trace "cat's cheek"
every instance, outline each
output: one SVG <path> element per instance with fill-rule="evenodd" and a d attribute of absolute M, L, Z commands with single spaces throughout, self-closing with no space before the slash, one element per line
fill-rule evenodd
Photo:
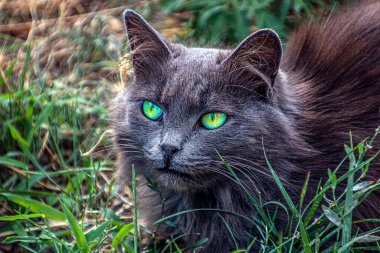
<path fill-rule="evenodd" d="M 154 170 L 155 168 L 159 168 L 164 167 L 163 156 L 161 149 L 159 146 L 159 140 L 153 140 L 155 141 L 149 143 L 149 145 L 146 145 L 142 150 L 146 159 L 147 164 L 150 169 Z"/>

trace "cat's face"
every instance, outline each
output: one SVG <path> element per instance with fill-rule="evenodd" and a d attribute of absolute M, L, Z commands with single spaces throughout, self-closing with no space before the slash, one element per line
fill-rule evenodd
<path fill-rule="evenodd" d="M 251 36 L 234 51 L 210 49 L 190 48 L 165 42 L 161 38 L 139 15 L 133 12 L 126 12 L 126 25 L 131 46 L 135 77 L 125 92 L 119 95 L 115 104 L 114 121 L 115 139 L 121 154 L 129 167 L 135 164 L 136 170 L 162 186 L 179 191 L 197 191 L 227 182 L 227 174 L 218 152 L 227 160 L 239 162 L 255 154 L 247 146 L 261 146 L 261 136 L 276 120 L 276 111 L 269 103 L 269 89 L 276 75 L 281 54 L 281 49 L 277 36 L 270 31 L 263 31 Z M 254 57 L 248 50 L 256 50 Z"/>

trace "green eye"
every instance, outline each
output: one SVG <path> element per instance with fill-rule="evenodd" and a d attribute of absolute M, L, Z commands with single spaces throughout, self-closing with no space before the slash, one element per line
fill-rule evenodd
<path fill-rule="evenodd" d="M 205 128 L 210 130 L 219 128 L 220 127 L 225 123 L 227 119 L 227 115 L 223 113 L 215 112 L 211 113 L 208 113 L 202 116 L 201 121 L 201 123 Z"/>
<path fill-rule="evenodd" d="M 160 120 L 163 114 L 163 112 L 161 108 L 155 104 L 149 101 L 145 100 L 144 99 L 142 106 L 142 110 L 144 115 L 149 119 L 156 121 Z"/>

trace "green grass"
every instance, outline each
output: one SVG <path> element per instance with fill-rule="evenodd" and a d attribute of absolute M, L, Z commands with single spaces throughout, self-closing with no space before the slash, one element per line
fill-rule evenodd
<path fill-rule="evenodd" d="M 89 156 L 80 155 L 91 149 L 106 128 L 108 115 L 107 102 L 113 98 L 112 91 L 116 85 L 117 75 L 115 71 L 122 48 L 123 41 L 116 40 L 115 36 L 102 34 L 106 17 L 99 16 L 92 20 L 92 26 L 55 31 L 44 41 L 28 41 L 20 44 L 14 49 L 16 39 L 7 35 L 6 40 L 11 42 L 9 47 L 3 46 L 2 53 L 13 61 L 0 72 L 0 163 L 1 170 L 0 202 L 7 215 L 2 217 L 0 236 L 1 245 L 10 244 L 25 251 L 40 252 L 53 250 L 57 252 L 99 252 L 110 246 L 112 241 L 130 219 L 116 214 L 113 204 L 118 188 L 113 184 L 112 173 L 114 169 L 112 153 L 108 152 L 111 143 L 107 139 L 104 148 Z M 43 55 L 39 54 L 50 44 L 63 43 L 75 49 L 64 61 L 64 68 L 50 68 L 59 60 L 54 47 Z M 118 247 L 133 248 L 133 243 L 128 244 L 124 239 Z M 47 58 L 45 65 L 40 61 L 41 57 Z M 95 73 L 99 75 L 95 78 L 90 76 Z"/>
<path fill-rule="evenodd" d="M 218 45 L 221 43 L 228 45 L 232 45 L 240 42 L 247 36 L 254 31 L 261 28 L 272 28 L 279 34 L 282 39 L 286 39 L 290 30 L 295 27 L 299 22 L 301 17 L 306 17 L 309 19 L 320 16 L 324 10 L 335 11 L 339 9 L 342 1 L 308 0 L 310 1 L 296 0 L 265 0 L 261 1 L 253 0 L 217 0 L 211 1 L 195 0 L 191 1 L 179 0 L 162 0 L 159 6 L 164 13 L 181 12 L 187 11 L 192 13 L 194 17 L 188 21 L 186 26 L 189 32 L 181 39 L 188 41 L 194 39 L 196 43 Z M 346 4 L 353 1 L 347 0 Z"/>
<path fill-rule="evenodd" d="M 126 41 L 106 32 L 107 16 L 98 16 L 85 26 L 63 27 L 49 31 L 45 39 L 24 41 L 2 33 L 0 39 L 3 43 L 0 56 L 4 56 L 8 61 L 0 66 L 0 211 L 0 248 L 8 251 L 37 252 L 156 252 L 183 252 L 207 242 L 207 237 L 182 249 L 176 242 L 177 238 L 170 238 L 164 243 L 157 243 L 155 230 L 138 226 L 137 207 L 130 204 L 136 200 L 135 177 L 132 182 L 132 198 L 120 195 L 112 177 L 114 169 L 114 154 L 107 134 L 108 104 L 120 85 L 117 66 L 122 55 Z M 248 195 L 248 199 L 260 215 L 254 218 L 221 210 L 213 210 L 221 214 L 237 215 L 255 225 L 262 237 L 253 239 L 247 249 L 237 248 L 235 252 L 248 252 L 251 247 L 261 245 L 261 252 L 344 252 L 362 252 L 371 247 L 379 249 L 377 229 L 358 234 L 352 224 L 364 222 L 375 222 L 379 219 L 361 221 L 352 219 L 352 211 L 375 190 L 379 188 L 380 182 L 365 181 L 364 177 L 374 157 L 368 156 L 367 151 L 376 139 L 377 134 L 371 139 L 354 145 L 351 140 L 346 148 L 347 155 L 338 167 L 328 171 L 329 180 L 321 183 L 319 189 L 310 189 L 306 178 L 299 204 L 292 202 L 267 159 L 268 166 L 285 200 L 284 204 L 277 202 L 263 203 L 256 196 L 252 196 L 226 162 L 225 168 Z M 232 27 L 234 37 L 228 39 L 216 33 L 212 39 L 234 44 L 252 28 L 268 25 L 264 22 L 281 22 L 273 26 L 285 37 L 290 26 L 288 16 L 283 16 L 290 11 L 292 17 L 313 12 L 312 7 L 323 8 L 322 1 L 303 1 L 285 2 L 268 1 L 268 5 L 252 5 L 256 19 L 235 23 L 244 26 L 240 31 L 240 26 Z M 216 15 L 211 15 L 199 0 L 192 3 L 199 4 L 198 9 L 184 1 L 177 1 L 177 8 L 164 1 L 158 6 L 149 6 L 150 10 L 165 8 L 170 11 L 179 10 L 192 10 L 200 20 L 193 20 L 185 39 L 211 42 L 204 32 L 219 26 L 213 20 Z M 287 212 L 289 223 L 298 225 L 279 232 L 275 227 L 275 216 L 266 212 L 265 204 L 275 205 Z M 183 211 L 160 219 L 154 225 L 165 223 L 171 226 L 170 218 L 192 212 L 201 212 L 205 209 Z M 144 248 L 138 244 L 144 240 L 140 235 L 143 231 L 149 238 L 150 246 Z M 334 192 L 338 184 L 348 185 L 347 190 L 339 195 Z M 342 164 L 349 162 L 349 171 L 339 174 Z M 313 201 L 304 204 L 305 194 L 314 194 Z M 57 46 L 62 42 L 70 54 L 63 54 Z M 336 243 L 329 248 L 325 245 L 330 238 Z M 371 242 L 373 246 L 359 246 L 359 242 Z M 277 19 L 271 19 L 278 11 L 283 13 Z M 233 5 L 237 14 L 243 11 L 240 7 Z M 151 181 L 151 190 L 158 191 L 157 187 Z M 323 209 L 323 214 L 316 217 L 316 211 Z M 223 0 L 214 2 L 223 6 Z M 231 18 L 227 16 L 218 19 L 225 20 Z M 228 15 L 223 11 L 217 15 Z M 274 12 L 267 12 L 274 7 Z M 198 25 L 202 21 L 204 26 Z"/>

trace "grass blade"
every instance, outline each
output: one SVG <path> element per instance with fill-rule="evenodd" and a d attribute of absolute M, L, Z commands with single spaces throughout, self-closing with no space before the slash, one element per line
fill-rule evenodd
<path fill-rule="evenodd" d="M 23 169 L 24 170 L 28 170 L 28 165 L 18 160 L 16 160 L 12 158 L 4 156 L 0 157 L 0 164 L 12 166 Z"/>
<path fill-rule="evenodd" d="M 349 209 L 351 208 L 353 200 L 354 173 L 348 176 L 347 182 L 346 193 L 346 197 L 344 206 L 344 210 L 345 216 L 343 220 L 342 239 L 342 245 L 348 245 L 351 239 L 352 219 L 352 209 L 350 212 Z M 350 163 L 349 164 L 349 171 L 353 171 L 355 169 L 356 161 L 355 156 L 353 151 L 352 134 L 350 133 L 351 146 L 350 148 L 346 146 L 345 148 L 349 156 Z M 347 246 L 345 250 L 340 252 L 348 253 L 350 250 L 350 246 Z"/>
<path fill-rule="evenodd" d="M 270 163 L 267 157 L 264 145 L 264 141 L 262 141 L 262 145 L 264 153 L 264 156 L 268 167 L 275 181 L 287 203 L 297 221 L 300 228 L 301 240 L 304 247 L 306 253 L 312 253 L 312 251 L 310 245 L 309 238 L 307 233 L 303 222 L 299 213 L 297 209 L 293 203 L 290 197 L 276 173 Z"/>
<path fill-rule="evenodd" d="M 307 190 L 310 177 L 310 171 L 308 171 L 304 185 L 302 189 L 300 198 L 299 207 L 300 212 L 299 210 L 300 214 L 301 212 L 301 211 L 304 200 Z"/>
<path fill-rule="evenodd" d="M 137 207 L 136 188 L 136 177 L 134 164 L 132 164 L 132 190 L 134 206 L 133 209 L 133 220 L 134 238 L 134 253 L 138 253 L 138 235 L 137 212 Z"/>
<path fill-rule="evenodd" d="M 109 220 L 105 222 L 104 222 L 96 228 L 95 228 L 90 231 L 85 233 L 86 240 L 90 243 L 100 237 L 101 235 L 107 227 L 111 224 L 112 224 L 113 220 Z"/>
<path fill-rule="evenodd" d="M 23 68 L 20 76 L 19 83 L 18 88 L 19 86 L 19 90 L 24 90 L 24 87 L 27 70 L 29 69 L 29 64 L 31 60 L 31 46 L 28 46 L 26 49 L 26 57 L 24 61 Z"/>
<path fill-rule="evenodd" d="M 236 240 L 232 230 L 228 223 L 222 215 L 219 214 L 221 213 L 217 213 L 220 218 L 221 218 L 227 229 L 234 243 L 235 247 L 236 250 L 240 249 L 239 248 L 238 244 Z"/>
<path fill-rule="evenodd" d="M 219 157 L 223 163 L 223 164 L 228 170 L 235 179 L 238 184 L 240 185 L 251 202 L 255 207 L 255 208 L 260 215 L 263 220 L 264 220 L 266 224 L 270 224 L 271 222 L 269 218 L 257 201 L 252 195 L 247 188 L 241 181 L 234 171 L 225 160 L 221 154 L 215 149 L 216 152 Z M 276 230 L 275 232 L 278 234 L 278 233 Z"/>
<path fill-rule="evenodd" d="M 69 209 L 67 207 L 62 201 L 60 201 L 63 211 L 66 217 L 72 232 L 76 240 L 76 244 L 82 253 L 83 252 L 88 253 L 90 252 L 85 235 L 84 234 L 76 219 Z"/>
<path fill-rule="evenodd" d="M 50 206 L 38 201 L 30 199 L 26 199 L 17 195 L 9 193 L 1 193 L 0 195 L 4 196 L 5 197 L 10 201 L 15 203 L 26 208 L 29 208 L 33 213 L 42 214 L 46 216 L 48 218 L 58 221 L 63 221 L 67 218 L 66 217 L 63 213 Z"/>
<path fill-rule="evenodd" d="M 46 217 L 45 216 L 44 214 L 23 214 L 21 215 L 5 216 L 0 217 L 0 221 L 12 221 L 26 219 Z"/>
<path fill-rule="evenodd" d="M 131 224 L 124 225 L 116 235 L 113 240 L 111 245 L 112 247 L 112 248 L 116 249 L 117 247 L 124 238 L 128 234 L 130 233 L 133 228 L 134 230 L 134 224 L 131 223 Z"/>
<path fill-rule="evenodd" d="M 19 131 L 8 122 L 8 128 L 10 132 L 13 139 L 17 141 L 17 142 L 20 146 L 20 147 L 24 149 L 28 149 L 29 148 L 29 144 L 22 136 Z"/>
<path fill-rule="evenodd" d="M 329 208 L 323 205 L 322 208 L 323 211 L 326 217 L 333 223 L 340 228 L 342 227 L 342 224 L 340 219 L 338 215 L 333 211 Z"/>
<path fill-rule="evenodd" d="M 30 144 L 32 140 L 34 134 L 40 127 L 44 122 L 46 122 L 50 115 L 55 105 L 54 102 L 52 102 L 41 112 L 36 122 L 34 127 L 30 130 L 27 136 L 27 143 Z"/>

